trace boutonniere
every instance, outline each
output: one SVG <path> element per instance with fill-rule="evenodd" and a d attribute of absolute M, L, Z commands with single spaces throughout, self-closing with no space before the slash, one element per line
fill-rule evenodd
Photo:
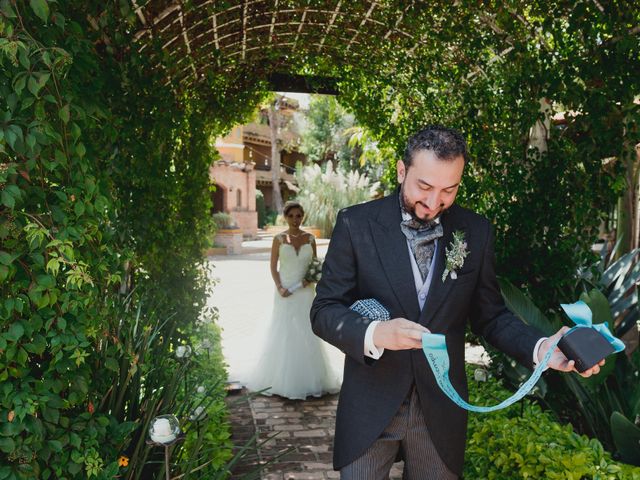
<path fill-rule="evenodd" d="M 469 253 L 465 239 L 465 235 L 463 231 L 458 230 L 453 233 L 453 239 L 450 244 L 446 249 L 445 254 L 446 258 L 445 267 L 442 277 L 443 283 L 448 275 L 450 274 L 451 279 L 455 280 L 457 277 L 456 271 L 462 268 L 464 264 L 465 258 Z"/>

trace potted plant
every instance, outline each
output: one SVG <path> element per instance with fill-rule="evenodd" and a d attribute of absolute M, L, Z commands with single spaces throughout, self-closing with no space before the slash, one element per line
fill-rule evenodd
<path fill-rule="evenodd" d="M 208 254 L 222 253 L 227 254 L 240 254 L 242 251 L 242 243 L 243 237 L 242 230 L 238 228 L 234 220 L 229 213 L 219 212 L 212 215 L 215 231 L 212 238 L 213 242 L 212 248 L 209 249 Z"/>

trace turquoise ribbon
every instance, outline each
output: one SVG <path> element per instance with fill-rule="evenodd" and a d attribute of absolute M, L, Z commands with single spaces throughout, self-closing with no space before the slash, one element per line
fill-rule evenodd
<path fill-rule="evenodd" d="M 462 408 L 474 412 L 485 413 L 494 411 L 508 407 L 525 396 L 535 385 L 544 371 L 559 341 L 554 343 L 528 379 L 518 390 L 515 394 L 496 405 L 487 407 L 471 405 L 459 395 L 451 383 L 449 377 L 449 358 L 444 334 L 425 333 L 422 337 L 422 345 L 423 351 L 432 370 L 436 380 L 442 391 L 455 403 Z M 562 304 L 561 306 L 568 316 L 576 325 L 564 334 L 565 335 L 578 328 L 594 328 L 609 341 L 617 353 L 625 349 L 623 342 L 613 336 L 606 323 L 592 325 L 592 311 L 586 303 L 579 301 L 572 304 Z"/>
<path fill-rule="evenodd" d="M 462 408 L 473 412 L 486 413 L 506 408 L 524 397 L 535 385 L 544 371 L 556 345 L 553 345 L 527 381 L 521 386 L 515 394 L 498 404 L 497 405 L 485 407 L 472 405 L 465 401 L 457 392 L 451 383 L 449 377 L 449 358 L 444 335 L 440 334 L 426 333 L 422 335 L 422 345 L 423 351 L 434 374 L 436 381 L 443 392 L 455 403 Z"/>

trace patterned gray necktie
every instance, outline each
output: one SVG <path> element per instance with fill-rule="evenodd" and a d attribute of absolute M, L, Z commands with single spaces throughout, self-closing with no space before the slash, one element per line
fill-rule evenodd
<path fill-rule="evenodd" d="M 443 236 L 443 229 L 441 223 L 436 221 L 420 222 L 413 218 L 401 221 L 401 230 L 407 238 L 424 282 L 427 277 L 435 250 L 435 240 Z"/>

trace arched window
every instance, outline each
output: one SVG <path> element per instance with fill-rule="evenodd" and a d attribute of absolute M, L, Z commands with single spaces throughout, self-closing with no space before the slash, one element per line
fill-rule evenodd
<path fill-rule="evenodd" d="M 239 210 L 242 206 L 242 193 L 240 189 L 237 189 L 236 192 L 236 205 Z"/>

